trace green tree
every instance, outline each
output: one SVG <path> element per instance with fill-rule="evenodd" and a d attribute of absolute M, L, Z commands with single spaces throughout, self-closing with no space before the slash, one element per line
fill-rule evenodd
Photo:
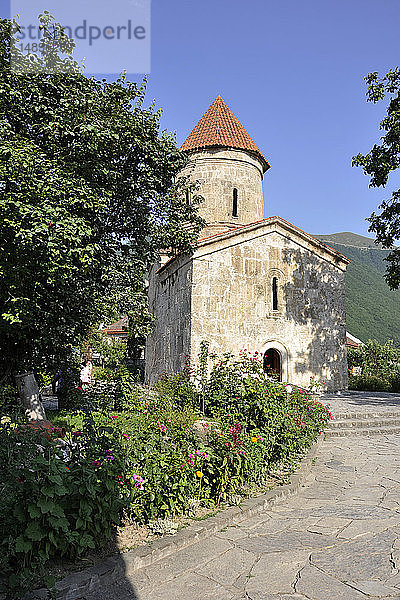
<path fill-rule="evenodd" d="M 0 312 L 0 378 L 18 369 L 40 365 L 43 360 L 62 361 L 72 346 L 78 345 L 95 322 L 107 322 L 123 314 L 132 315 L 138 336 L 141 332 L 140 314 L 145 332 L 149 324 L 145 308 L 144 284 L 147 268 L 162 247 L 174 253 L 189 249 L 203 223 L 197 213 L 198 198 L 194 186 L 177 175 L 187 160 L 178 150 L 174 137 L 160 130 L 161 111 L 152 106 L 144 108 L 145 82 L 141 85 L 128 81 L 124 73 L 114 83 L 86 77 L 72 57 L 73 42 L 46 12 L 39 17 L 45 33 L 40 54 L 28 56 L 20 54 L 16 42 L 17 23 L 0 19 Z M 186 190 L 192 200 L 187 202 Z"/>
<path fill-rule="evenodd" d="M 376 71 L 365 76 L 368 87 L 366 100 L 375 103 L 389 97 L 389 102 L 385 116 L 380 123 L 380 129 L 385 132 L 381 139 L 381 145 L 375 144 L 370 152 L 365 155 L 359 154 L 353 158 L 353 165 L 363 167 L 364 173 L 370 176 L 370 187 L 385 187 L 388 181 L 389 174 L 400 167 L 400 68 L 396 68 L 380 78 Z M 392 192 L 391 198 L 384 201 L 379 207 L 382 213 L 378 214 L 373 213 L 367 220 L 371 223 L 369 231 L 376 233 L 376 240 L 391 251 L 386 259 L 389 263 L 387 268 L 386 279 L 391 289 L 397 289 L 400 285 L 400 248 L 393 247 L 394 242 L 400 239 L 400 189 Z"/>

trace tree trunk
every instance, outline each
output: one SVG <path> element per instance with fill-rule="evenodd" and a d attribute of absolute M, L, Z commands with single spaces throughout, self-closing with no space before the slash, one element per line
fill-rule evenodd
<path fill-rule="evenodd" d="M 25 414 L 28 420 L 46 420 L 46 417 L 44 408 L 40 398 L 39 389 L 34 375 L 31 371 L 26 373 L 20 374 L 15 376 L 19 397 L 25 408 Z"/>

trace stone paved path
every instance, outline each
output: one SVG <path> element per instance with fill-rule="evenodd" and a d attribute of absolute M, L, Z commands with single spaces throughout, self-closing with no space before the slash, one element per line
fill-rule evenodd
<path fill-rule="evenodd" d="M 332 412 L 335 414 L 341 413 L 342 414 L 373 413 L 378 412 L 379 414 L 389 412 L 400 411 L 400 394 L 396 394 L 385 392 L 371 392 L 349 391 L 344 391 L 339 393 L 326 394 L 322 396 L 322 402 L 331 404 Z"/>
<path fill-rule="evenodd" d="M 375 599 L 400 600 L 400 435 L 383 435 L 373 438 L 332 438 L 325 441 L 315 465 L 299 494 L 252 518 L 224 530 L 140 571 L 95 595 L 86 596 L 87 600 L 318 600 L 350 600 Z M 348 399 L 333 399 L 334 411 L 355 410 L 347 405 Z M 379 401 L 393 408 L 394 397 Z"/>

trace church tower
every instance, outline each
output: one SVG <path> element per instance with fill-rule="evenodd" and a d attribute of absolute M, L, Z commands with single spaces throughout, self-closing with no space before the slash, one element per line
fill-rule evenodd
<path fill-rule="evenodd" d="M 191 180 L 200 182 L 199 194 L 203 196 L 204 202 L 200 206 L 200 213 L 207 223 L 207 227 L 202 233 L 202 238 L 247 224 L 263 220 L 263 202 L 262 185 L 263 175 L 271 167 L 247 132 L 219 95 L 197 124 L 180 149 L 189 155 L 190 161 L 182 171 L 182 175 L 189 176 Z"/>

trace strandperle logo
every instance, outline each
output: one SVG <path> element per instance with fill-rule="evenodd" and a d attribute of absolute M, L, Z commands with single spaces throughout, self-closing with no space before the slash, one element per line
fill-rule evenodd
<path fill-rule="evenodd" d="M 135 25 L 130 18 L 124 25 L 105 25 L 107 26 L 91 25 L 85 18 L 80 25 L 74 27 L 63 24 L 63 28 L 66 35 L 76 41 L 83 40 L 88 40 L 90 47 L 95 42 L 101 39 L 110 40 L 145 40 L 147 34 L 146 29 L 143 25 Z M 27 25 L 22 25 L 16 37 L 20 40 L 27 43 L 20 46 L 22 50 L 31 51 L 28 46 L 29 42 L 40 41 L 43 36 L 43 30 L 38 25 L 31 24 Z"/>
<path fill-rule="evenodd" d="M 16 36 L 19 50 L 26 54 L 40 54 L 44 35 L 52 37 L 57 31 L 50 28 L 44 33 L 37 16 L 43 13 L 44 9 L 54 17 L 54 21 L 62 26 L 65 34 L 75 42 L 73 57 L 79 64 L 84 64 L 86 72 L 95 74 L 120 73 L 124 70 L 130 73 L 150 73 L 150 34 L 151 0 L 68 0 L 64 2 L 53 0 L 45 0 L 11 0 L 11 14 L 20 16 L 16 19 L 21 29 Z"/>

